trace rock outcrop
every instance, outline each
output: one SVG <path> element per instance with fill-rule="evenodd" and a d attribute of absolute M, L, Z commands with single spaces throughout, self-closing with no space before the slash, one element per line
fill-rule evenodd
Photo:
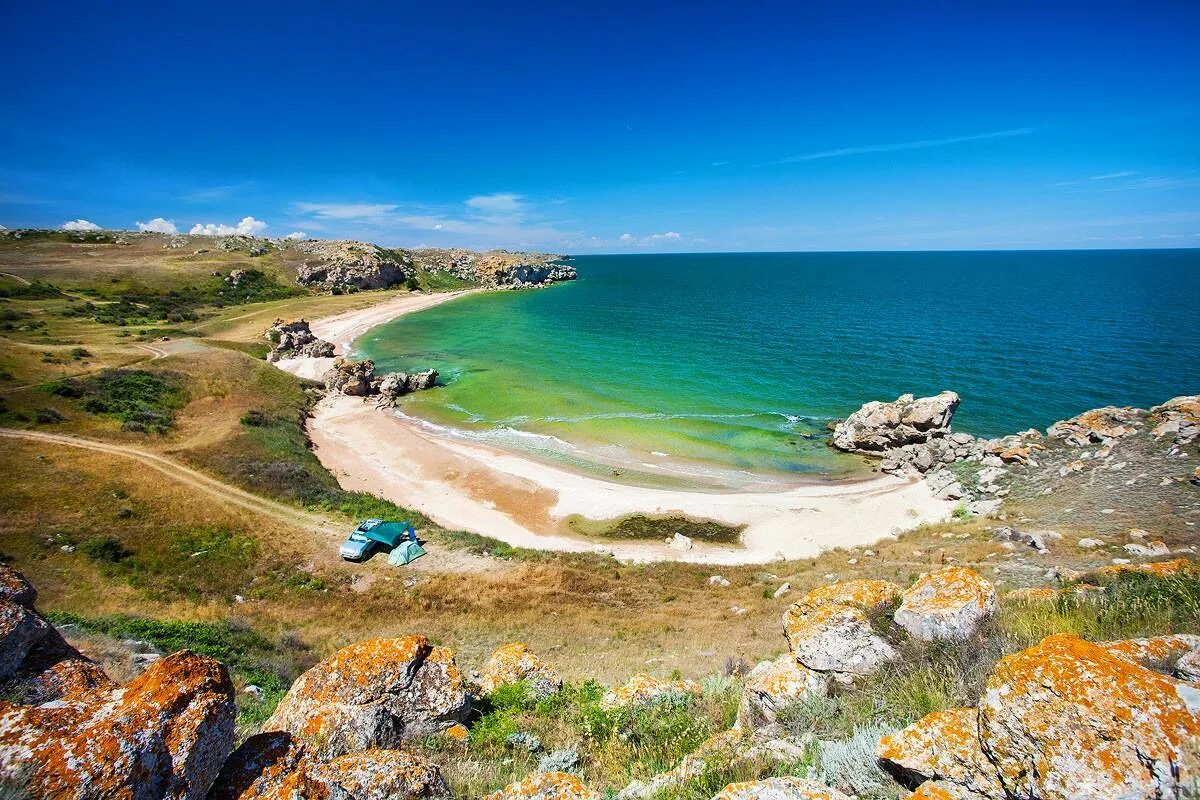
<path fill-rule="evenodd" d="M 602 795 L 586 786 L 579 778 L 572 774 L 559 772 L 537 773 L 507 786 L 501 790 L 486 796 L 485 800 L 602 800 Z"/>
<path fill-rule="evenodd" d="M 701 695 L 701 687 L 691 680 L 661 681 L 645 673 L 639 673 L 631 678 L 624 686 L 612 688 L 601 698 L 601 707 L 606 709 L 635 708 L 661 703 L 678 702 L 688 702 Z"/>
<path fill-rule="evenodd" d="M 0 702 L 0 775 L 7 780 L 25 780 L 32 796 L 62 798 L 141 797 L 202 800 L 234 745 L 234 690 L 226 669 L 215 660 L 184 650 L 156 661 L 140 676 L 123 687 L 108 688 L 38 706 L 19 706 Z"/>
<path fill-rule="evenodd" d="M 869 614 L 883 610 L 895 602 L 901 592 L 900 587 L 887 581 L 862 580 L 830 585 L 815 589 L 786 611 L 783 619 L 784 631 L 794 657 L 799 663 L 812 670 L 840 673 L 850 676 L 869 674 L 896 657 L 896 651 L 889 642 L 873 629 Z"/>
<path fill-rule="evenodd" d="M 408 636 L 403 638 L 370 640 L 345 647 L 303 674 L 293 685 L 263 729 L 287 732 L 303 743 L 315 758 L 326 759 L 367 749 L 394 749 L 409 739 L 442 732 L 464 719 L 470 708 L 470 700 L 450 650 L 432 647 L 423 636 Z"/>
<path fill-rule="evenodd" d="M 904 785 L 915 787 L 927 781 L 944 781 L 954 784 L 957 789 L 983 798 L 1004 797 L 1004 792 L 994 769 L 980 746 L 977 708 L 957 708 L 930 714 L 896 734 L 886 736 L 878 743 L 877 754 L 882 765 Z"/>
<path fill-rule="evenodd" d="M 351 289 L 356 290 L 382 289 L 402 284 L 415 274 L 410 255 L 404 251 L 386 250 L 370 243 L 346 240 L 314 240 L 296 243 L 296 247 L 306 258 L 297 269 L 297 281 L 302 285 L 340 291 Z"/>
<path fill-rule="evenodd" d="M 949 434 L 951 419 L 960 402 L 957 393 L 945 391 L 935 396 L 917 399 L 910 394 L 903 395 L 893 402 L 870 401 L 834 427 L 832 441 L 833 446 L 845 451 L 878 454 L 891 449 L 941 438 Z"/>
<path fill-rule="evenodd" d="M 1050 438 L 1066 440 L 1070 444 L 1083 447 L 1093 444 L 1103 444 L 1132 434 L 1143 424 L 1142 419 L 1143 412 L 1130 407 L 1108 407 L 1090 410 L 1069 419 L 1057 422 L 1048 429 L 1047 433 Z"/>
<path fill-rule="evenodd" d="M 1158 438 L 1171 437 L 1175 445 L 1188 445 L 1200 437 L 1200 395 L 1175 397 L 1163 404 L 1150 409 L 1150 422 L 1153 426 L 1151 433 Z"/>
<path fill-rule="evenodd" d="M 894 620 L 914 637 L 923 641 L 944 640 L 962 640 L 970 637 L 981 622 L 993 614 L 996 606 L 996 593 L 992 584 L 969 567 L 951 567 L 925 575 L 903 593 L 901 605 L 894 614 Z"/>
<path fill-rule="evenodd" d="M 375 383 L 375 390 L 384 402 L 393 402 L 400 397 L 413 392 L 431 388 L 436 385 L 438 373 L 435 369 L 421 372 L 411 373 L 400 372 L 386 374 Z"/>
<path fill-rule="evenodd" d="M 827 690 L 828 676 L 800 664 L 791 653 L 787 653 L 772 661 L 761 661 L 745 678 L 742 699 L 737 716 L 737 728 L 749 731 L 757 731 L 778 725 L 778 713 L 787 705 L 815 695 L 823 695 Z"/>
<path fill-rule="evenodd" d="M 492 654 L 484 668 L 480 685 L 483 695 L 489 695 L 501 686 L 524 682 L 536 698 L 541 699 L 551 696 L 562 688 L 562 680 L 557 671 L 534 653 L 524 643 L 514 642 L 500 647 Z"/>
<path fill-rule="evenodd" d="M 288 321 L 276 320 L 264 335 L 273 346 L 267 357 L 267 361 L 274 362 L 285 359 L 305 357 L 324 358 L 335 356 L 335 346 L 331 343 L 317 338 L 311 331 L 309 323 L 302 319 Z"/>
<path fill-rule="evenodd" d="M 438 374 L 436 370 L 413 373 L 388 373 L 380 377 L 376 377 L 374 361 L 370 360 L 357 360 L 337 358 L 332 366 L 322 377 L 328 391 L 350 396 L 362 397 L 377 396 L 381 405 L 394 403 L 398 398 L 414 391 L 428 389 L 436 385 Z"/>
<path fill-rule="evenodd" d="M 454 248 L 450 249 L 420 249 L 412 251 L 414 264 L 428 271 L 443 271 L 464 281 L 491 288 L 523 288 L 549 285 L 555 282 L 573 280 L 577 277 L 575 268 L 562 262 L 566 257 L 552 254 L 499 251 L 476 252 Z"/>

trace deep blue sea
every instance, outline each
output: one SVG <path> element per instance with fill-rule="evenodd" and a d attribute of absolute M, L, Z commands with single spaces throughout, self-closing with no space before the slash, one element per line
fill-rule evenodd
<path fill-rule="evenodd" d="M 407 399 L 402 411 L 477 438 L 577 464 L 624 464 L 651 472 L 684 462 L 710 470 L 770 474 L 837 474 L 851 465 L 824 446 L 825 424 L 872 400 L 952 389 L 963 397 L 954 428 L 983 436 L 1045 426 L 1086 409 L 1109 404 L 1148 406 L 1180 394 L 1200 392 L 1200 250 L 889 253 L 785 253 L 588 256 L 574 259 L 580 280 L 543 290 L 475 295 L 384 325 L 359 341 L 358 348 L 386 369 L 437 367 L 448 385 Z"/>

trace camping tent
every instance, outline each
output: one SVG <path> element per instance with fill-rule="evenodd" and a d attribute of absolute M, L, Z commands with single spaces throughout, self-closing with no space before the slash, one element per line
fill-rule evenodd
<path fill-rule="evenodd" d="M 425 550 L 415 541 L 408 540 L 401 543 L 391 551 L 388 557 L 388 563 L 395 566 L 407 564 L 425 554 Z"/>
<path fill-rule="evenodd" d="M 365 537 L 381 544 L 388 548 L 393 549 L 402 541 L 406 539 L 415 540 L 415 531 L 410 524 L 375 520 L 369 520 L 358 527 L 358 531 Z"/>

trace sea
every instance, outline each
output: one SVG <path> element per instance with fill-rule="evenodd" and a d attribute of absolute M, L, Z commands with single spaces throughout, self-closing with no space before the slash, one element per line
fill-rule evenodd
<path fill-rule="evenodd" d="M 1200 250 L 1073 251 L 650 254 L 575 256 L 578 280 L 544 289 L 473 294 L 377 327 L 355 342 L 356 355 L 375 359 L 378 371 L 438 369 L 442 386 L 404 398 L 396 413 L 442 435 L 480 442 L 595 474 L 639 484 L 701 485 L 734 489 L 852 477 L 864 471 L 864 460 L 828 448 L 828 425 L 870 401 L 955 390 L 962 400 L 953 428 L 979 436 L 995 436 L 1047 425 L 1104 404 L 1148 407 L 1178 395 L 1200 393 Z"/>

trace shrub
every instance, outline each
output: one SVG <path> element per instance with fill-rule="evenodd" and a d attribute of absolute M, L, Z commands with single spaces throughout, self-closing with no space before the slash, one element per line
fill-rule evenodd
<path fill-rule="evenodd" d="M 96 562 L 108 564 L 118 564 L 134 554 L 125 548 L 120 539 L 114 536 L 108 535 L 93 538 L 84 542 L 80 549 L 86 556 Z"/>
<path fill-rule="evenodd" d="M 50 393 L 64 398 L 82 400 L 82 407 L 90 413 L 113 417 L 125 423 L 125 429 L 163 432 L 173 424 L 174 411 L 186 404 L 187 396 L 178 377 L 172 374 L 128 369 L 107 369 L 96 375 L 83 378 L 70 378 L 52 382 L 45 387 Z"/>
<path fill-rule="evenodd" d="M 39 424 L 54 424 L 62 422 L 65 418 L 61 413 L 54 409 L 48 408 L 42 408 L 37 411 L 35 418 Z"/>

